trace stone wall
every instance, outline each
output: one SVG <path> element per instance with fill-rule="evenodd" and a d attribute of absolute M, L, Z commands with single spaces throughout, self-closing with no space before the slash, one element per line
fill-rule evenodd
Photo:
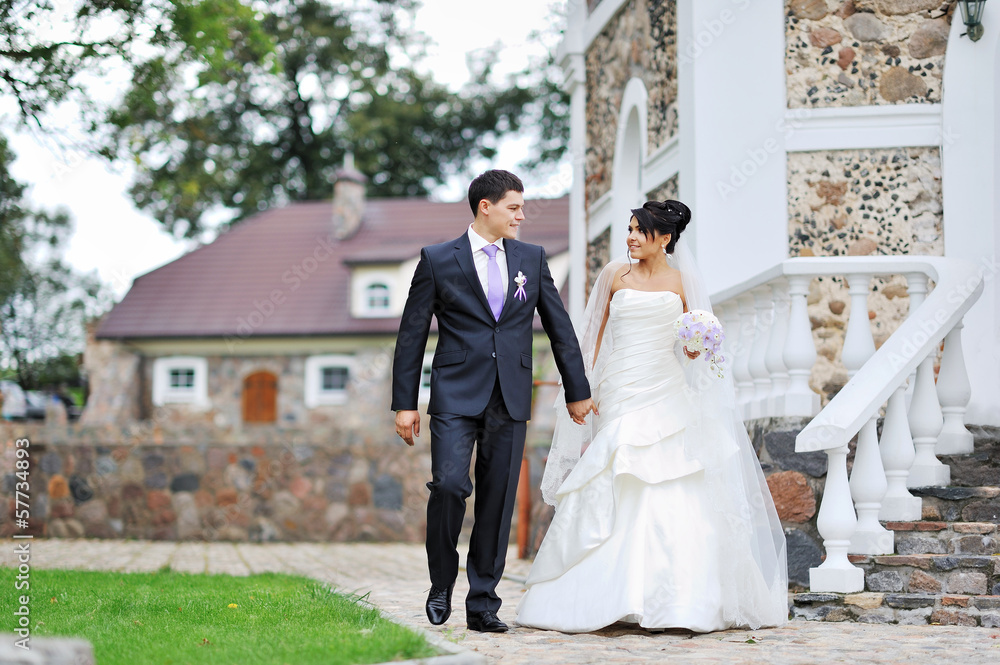
<path fill-rule="evenodd" d="M 28 438 L 32 533 L 54 537 L 139 538 L 176 540 L 297 541 L 423 541 L 430 472 L 429 420 L 425 414 L 415 447 L 406 447 L 395 434 L 388 402 L 388 366 L 379 362 L 379 348 L 360 351 L 348 405 L 305 410 L 293 393 L 303 360 L 295 357 L 211 357 L 209 389 L 214 405 L 208 412 L 187 411 L 180 405 L 153 408 L 148 419 L 71 425 L 0 422 L 0 496 L 6 508 L 0 518 L 0 538 L 19 531 L 14 523 L 16 469 L 15 439 Z M 241 377 L 258 368 L 279 373 L 279 420 L 274 424 L 242 424 L 239 417 Z M 537 415 L 528 425 L 527 439 L 530 445 L 546 445 L 552 438 L 552 386 L 540 386 L 534 403 Z M 536 378 L 544 382 L 558 376 L 549 346 L 540 342 L 535 347 Z M 475 495 L 468 503 L 466 526 L 470 527 Z"/>
<path fill-rule="evenodd" d="M 117 342 L 105 340 L 95 341 L 90 330 L 84 353 L 84 363 L 88 380 L 89 394 L 87 400 L 88 407 L 81 417 L 83 423 L 93 425 L 135 420 L 140 418 L 140 406 L 143 387 L 140 381 L 141 358 Z"/>
<path fill-rule="evenodd" d="M 611 235 L 610 228 L 606 229 L 591 242 L 588 244 L 587 259 L 587 269 L 588 273 L 587 284 L 587 296 L 589 297 L 591 288 L 595 284 L 600 272 L 603 268 L 611 259 L 611 252 L 610 241 Z"/>
<path fill-rule="evenodd" d="M 789 228 L 789 256 L 846 256 L 911 254 L 940 255 L 944 254 L 940 150 L 926 147 L 792 153 L 788 154 Z M 813 280 L 808 298 L 810 316 L 818 357 L 809 383 L 825 402 L 847 382 L 847 374 L 840 357 L 847 321 L 850 314 L 850 299 L 843 279 L 835 276 Z M 868 308 L 876 348 L 880 346 L 908 314 L 909 304 L 905 280 L 901 275 L 872 279 Z"/>
<path fill-rule="evenodd" d="M 943 0 L 791 0 L 786 3 L 786 46 L 787 98 L 789 108 L 811 108 L 910 103 L 940 103 L 944 58 L 954 4 Z"/>
<path fill-rule="evenodd" d="M 666 181 L 646 194 L 647 200 L 655 200 L 659 201 L 670 200 L 679 200 L 679 178 L 677 173 Z"/>
<path fill-rule="evenodd" d="M 676 1 L 662 2 L 655 0 L 630 0 L 606 26 L 591 45 L 586 55 L 587 104 L 586 193 L 588 205 L 610 190 L 614 155 L 622 97 L 626 85 L 632 77 L 642 78 L 648 93 L 648 119 L 647 136 L 649 153 L 653 152 L 677 132 L 677 78 Z"/>
<path fill-rule="evenodd" d="M 124 430 L 47 427 L 0 424 L 2 495 L 6 504 L 0 534 L 5 537 L 19 531 L 13 522 L 15 472 L 14 439 L 27 437 L 31 443 L 29 477 L 32 533 L 54 537 L 137 538 L 164 540 L 309 541 L 385 540 L 420 541 L 423 537 L 430 455 L 426 439 L 413 448 L 341 432 L 334 441 L 315 442 L 315 433 L 298 430 L 257 431 L 253 443 L 228 444 L 202 438 L 198 429 Z"/>

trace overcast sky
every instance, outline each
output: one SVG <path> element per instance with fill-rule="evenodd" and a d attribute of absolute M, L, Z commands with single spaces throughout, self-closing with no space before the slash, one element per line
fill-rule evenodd
<path fill-rule="evenodd" d="M 105 163 L 76 152 L 58 153 L 27 135 L 8 135 L 18 158 L 12 170 L 16 179 L 31 185 L 30 197 L 36 205 L 50 209 L 65 206 L 76 224 L 64 257 L 71 265 L 84 272 L 96 270 L 102 280 L 110 285 L 117 299 L 127 291 L 134 277 L 173 260 L 193 247 L 192 243 L 173 240 L 154 220 L 134 209 L 126 193 L 131 174 L 121 166 L 112 171 Z M 503 42 L 497 74 L 518 71 L 528 63 L 529 52 L 527 38 L 531 32 L 545 27 L 551 19 L 550 7 L 558 0 L 507 0 L 500 5 L 488 0 L 427 0 L 416 16 L 416 28 L 429 36 L 432 42 L 422 66 L 438 80 L 456 89 L 468 80 L 465 53 Z M 567 166 L 548 182 L 526 183 L 528 196 L 557 196 L 565 191 L 570 173 Z M 513 169 L 526 152 L 525 143 L 512 140 L 501 146 L 500 156 L 491 164 L 476 164 L 476 168 L 500 167 Z M 464 195 L 466 183 L 454 182 L 434 193 L 436 198 L 455 201 Z"/>

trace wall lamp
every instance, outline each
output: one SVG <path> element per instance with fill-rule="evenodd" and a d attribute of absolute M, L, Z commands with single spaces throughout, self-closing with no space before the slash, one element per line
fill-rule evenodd
<path fill-rule="evenodd" d="M 972 42 L 978 41 L 982 37 L 984 30 L 981 19 L 986 0 L 959 0 L 959 5 L 961 12 L 963 21 L 968 31 L 962 34 L 968 36 Z"/>

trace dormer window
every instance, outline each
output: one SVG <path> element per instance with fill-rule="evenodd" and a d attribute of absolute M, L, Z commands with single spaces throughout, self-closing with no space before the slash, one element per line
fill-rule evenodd
<path fill-rule="evenodd" d="M 390 290 L 388 285 L 380 282 L 376 282 L 367 286 L 365 294 L 367 309 L 371 312 L 385 311 L 389 310 L 391 302 L 390 299 Z"/>
<path fill-rule="evenodd" d="M 379 265 L 352 265 L 351 290 L 351 315 L 357 318 L 388 318 L 401 315 L 402 302 L 400 300 L 400 281 L 397 266 Z"/>

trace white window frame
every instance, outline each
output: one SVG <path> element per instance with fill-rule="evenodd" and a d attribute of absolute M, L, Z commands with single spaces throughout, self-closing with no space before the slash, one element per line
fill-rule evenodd
<path fill-rule="evenodd" d="M 418 403 L 425 404 L 429 402 L 430 396 L 430 373 L 432 370 L 433 353 L 426 353 L 424 356 L 420 380 L 420 384 L 418 394 Z M 426 386 L 425 383 L 425 375 L 426 377 Z"/>
<path fill-rule="evenodd" d="M 365 311 L 370 313 L 379 312 L 390 312 L 392 305 L 392 286 L 382 281 L 373 281 L 366 285 L 364 291 L 364 307 Z M 373 297 L 384 297 L 385 301 L 384 306 L 373 306 L 372 301 Z M 372 291 L 378 286 L 379 292 L 377 296 Z"/>
<path fill-rule="evenodd" d="M 306 359 L 304 383 L 305 388 L 304 403 L 307 408 L 314 408 L 327 405 L 342 405 L 348 402 L 350 386 L 354 378 L 356 368 L 356 364 L 354 356 L 342 354 L 326 354 L 311 356 Z M 342 367 L 348 370 L 348 380 L 344 389 L 336 390 L 322 390 L 322 370 L 326 367 Z"/>
<path fill-rule="evenodd" d="M 207 387 L 208 364 L 206 358 L 194 356 L 172 356 L 155 358 L 153 365 L 153 381 L 152 400 L 154 405 L 159 406 L 167 404 L 187 404 L 201 408 L 209 406 Z M 194 381 L 191 387 L 178 388 L 170 386 L 170 376 L 172 370 L 194 370 Z"/>
<path fill-rule="evenodd" d="M 396 308 L 398 281 L 398 274 L 385 270 L 373 271 L 352 275 L 352 314 L 359 318 L 391 318 L 399 315 Z M 369 289 L 377 285 L 385 286 L 387 290 L 385 294 L 388 300 L 387 306 L 383 308 L 370 307 L 369 298 Z"/>

